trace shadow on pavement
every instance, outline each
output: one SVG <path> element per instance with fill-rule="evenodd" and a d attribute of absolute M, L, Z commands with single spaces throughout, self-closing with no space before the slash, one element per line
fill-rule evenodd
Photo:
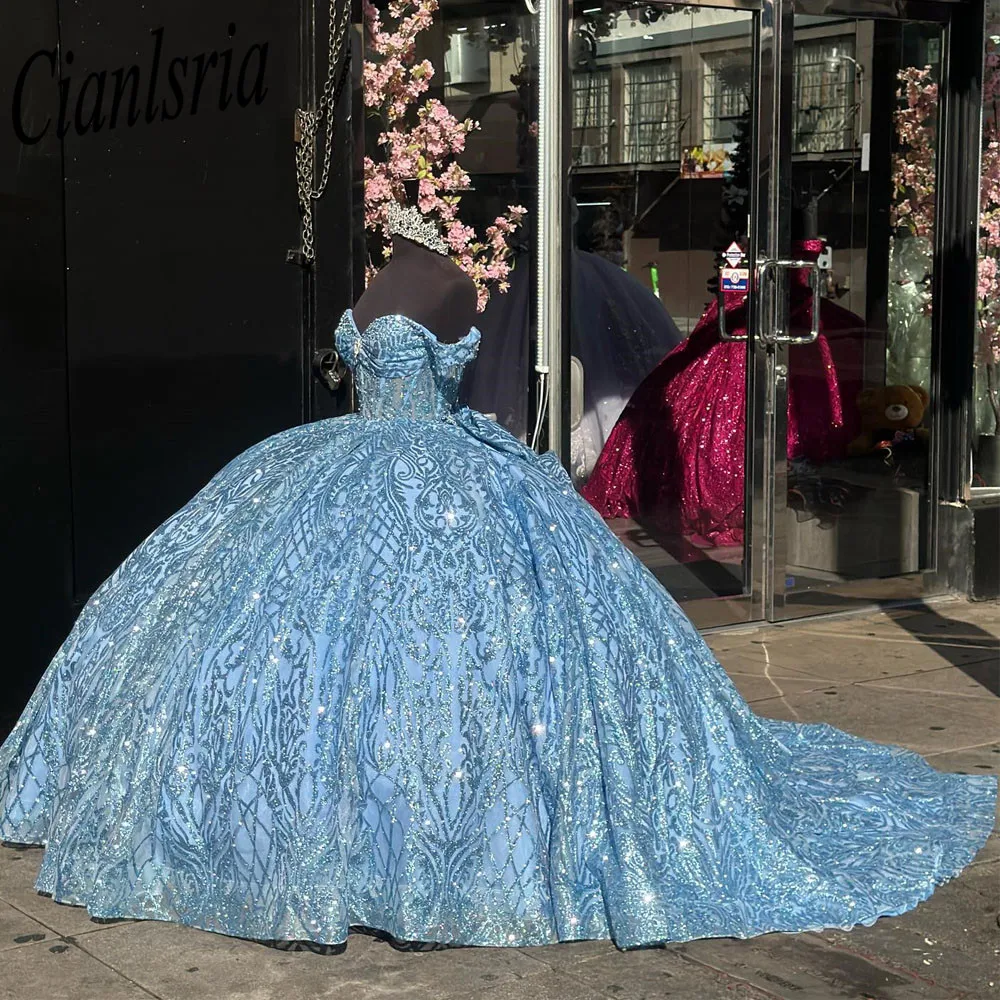
<path fill-rule="evenodd" d="M 1000 638 L 971 622 L 949 618 L 941 614 L 937 607 L 922 602 L 915 605 L 907 605 L 903 614 L 897 614 L 901 609 L 884 606 L 885 615 L 898 627 L 933 650 L 940 657 L 996 696 L 1000 697 Z"/>

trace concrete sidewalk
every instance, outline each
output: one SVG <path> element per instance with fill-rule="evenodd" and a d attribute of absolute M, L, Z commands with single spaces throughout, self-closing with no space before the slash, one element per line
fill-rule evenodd
<path fill-rule="evenodd" d="M 165 924 L 132 922 L 95 924 L 81 910 L 56 904 L 31 889 L 41 852 L 0 847 L 0 1000 L 185 1000 L 223 998 L 230 1000 L 373 1000 L 386 997 L 479 1000 L 633 1000 L 742 998 L 917 1000 L 1000 997 L 1000 840 L 995 833 L 974 864 L 914 911 L 850 932 L 768 936 L 744 942 L 720 939 L 623 954 L 605 942 L 526 949 L 456 949 L 423 954 L 400 953 L 372 937 L 352 935 L 342 955 L 276 951 L 257 944 Z M 950 602 L 858 618 L 840 618 L 716 635 L 711 642 L 724 666 L 759 714 L 786 719 L 827 722 L 861 736 L 911 747 L 943 771 L 1000 773 L 1000 606 Z"/>

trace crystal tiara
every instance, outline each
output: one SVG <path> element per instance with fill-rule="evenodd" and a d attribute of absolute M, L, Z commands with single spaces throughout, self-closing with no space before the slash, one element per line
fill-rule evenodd
<path fill-rule="evenodd" d="M 397 235 L 420 245 L 436 253 L 446 256 L 450 256 L 450 248 L 443 238 L 437 225 L 423 214 L 417 206 L 405 206 L 397 201 L 391 201 L 387 208 L 387 230 L 390 235 Z"/>

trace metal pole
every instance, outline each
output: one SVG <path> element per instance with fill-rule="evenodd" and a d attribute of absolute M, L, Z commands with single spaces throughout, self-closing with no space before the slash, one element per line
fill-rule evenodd
<path fill-rule="evenodd" d="M 556 0 L 541 0 L 539 7 L 539 143 L 537 228 L 537 333 L 535 368 L 538 378 L 539 428 L 547 416 L 549 446 L 559 451 L 562 433 L 562 408 L 561 403 L 563 372 L 560 365 L 562 328 L 563 215 L 564 193 L 562 189 L 563 137 L 563 102 L 562 81 L 565 46 L 560 8 Z"/>

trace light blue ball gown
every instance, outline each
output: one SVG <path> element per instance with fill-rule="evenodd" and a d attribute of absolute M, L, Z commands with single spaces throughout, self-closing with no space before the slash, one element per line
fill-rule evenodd
<path fill-rule="evenodd" d="M 284 431 L 241 454 L 130 555 L 87 605 L 0 753 L 0 838 L 46 845 L 37 888 L 100 917 L 154 918 L 251 938 L 341 942 L 353 924 L 380 929 L 400 939 L 484 945 L 524 945 L 609 936 L 620 946 L 865 924 L 910 908 L 971 861 L 991 830 L 996 791 L 993 777 L 939 774 L 907 750 L 866 742 L 824 725 L 799 725 L 755 717 L 678 606 L 578 495 L 554 458 L 536 456 L 492 421 L 455 403 L 461 371 L 476 351 L 479 333 L 447 346 L 409 318 L 384 316 L 359 333 L 347 312 L 336 337 L 356 376 L 362 412 Z"/>

